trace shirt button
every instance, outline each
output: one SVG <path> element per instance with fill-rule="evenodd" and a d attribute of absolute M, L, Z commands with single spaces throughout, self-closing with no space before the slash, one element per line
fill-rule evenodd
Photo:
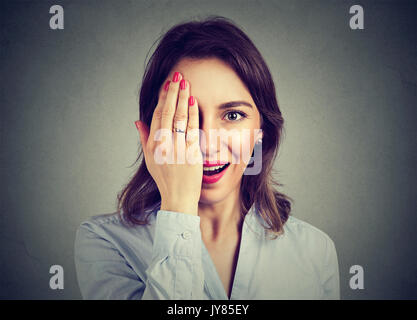
<path fill-rule="evenodd" d="M 190 239 L 191 237 L 191 233 L 188 231 L 184 231 L 182 234 L 182 238 L 186 240 Z"/>

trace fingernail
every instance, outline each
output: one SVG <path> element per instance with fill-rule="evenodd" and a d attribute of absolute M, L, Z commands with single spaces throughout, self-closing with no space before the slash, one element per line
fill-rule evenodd
<path fill-rule="evenodd" d="M 170 81 L 168 80 L 165 85 L 164 88 L 165 91 L 168 91 L 170 83 Z"/>
<path fill-rule="evenodd" d="M 186 82 L 183 78 L 180 83 L 180 88 L 181 90 L 185 90 L 186 88 Z"/>
<path fill-rule="evenodd" d="M 189 105 L 192 106 L 194 105 L 195 101 L 194 97 L 192 96 L 190 96 L 189 99 Z"/>
<path fill-rule="evenodd" d="M 140 127 L 139 122 L 139 121 L 135 121 L 136 128 L 139 130 L 139 125 Z"/>
<path fill-rule="evenodd" d="M 173 82 L 178 82 L 180 76 L 179 72 L 175 72 L 173 78 Z"/>

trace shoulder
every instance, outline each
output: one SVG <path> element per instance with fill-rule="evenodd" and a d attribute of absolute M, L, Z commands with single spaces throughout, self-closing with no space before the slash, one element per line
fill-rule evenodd
<path fill-rule="evenodd" d="M 99 244 L 105 242 L 112 245 L 114 247 L 119 247 L 126 243 L 131 241 L 135 242 L 139 239 L 149 241 L 152 227 L 153 227 L 154 217 L 153 213 L 149 215 L 149 225 L 133 225 L 129 224 L 122 214 L 118 212 L 114 212 L 112 213 L 95 215 L 90 217 L 81 223 L 78 228 L 76 233 L 75 244 L 77 246 L 84 245 L 90 243 Z"/>
<path fill-rule="evenodd" d="M 81 223 L 81 225 L 98 226 L 104 225 L 107 224 L 117 224 L 121 223 L 121 217 L 118 212 L 112 212 L 114 213 L 101 214 L 92 216 L 88 218 Z"/>
<path fill-rule="evenodd" d="M 284 232 L 283 237 L 292 243 L 294 247 L 308 255 L 311 259 L 321 261 L 326 261 L 330 255 L 335 253 L 335 244 L 328 234 L 318 228 L 307 222 L 293 216 L 290 216 L 284 226 Z"/>
<path fill-rule="evenodd" d="M 295 236 L 301 240 L 319 241 L 323 242 L 332 241 L 328 234 L 318 228 L 307 222 L 293 216 L 289 216 L 288 220 L 284 225 L 284 232 L 288 233 L 289 236 Z"/>
<path fill-rule="evenodd" d="M 79 226 L 77 230 L 77 234 L 84 233 L 88 231 L 90 233 L 94 233 L 103 236 L 108 232 L 111 232 L 111 230 L 116 230 L 122 226 L 123 226 L 123 221 L 122 216 L 117 212 L 112 213 L 102 214 L 92 216 L 83 221 Z"/>
<path fill-rule="evenodd" d="M 128 228 L 134 228 L 138 225 L 133 225 L 128 222 L 122 210 L 121 212 L 117 212 L 101 214 L 92 216 L 83 221 L 80 225 L 80 227 L 84 227 L 93 229 L 112 228 L 116 228 L 121 226 Z M 153 222 L 154 213 L 158 210 L 150 210 L 145 212 L 145 217 L 147 213 L 149 218 L 148 221 Z"/>
<path fill-rule="evenodd" d="M 83 221 L 80 225 L 80 227 L 82 227 L 90 229 L 97 229 L 109 227 L 117 225 L 121 225 L 123 223 L 123 219 L 121 215 L 117 212 L 112 212 L 114 213 L 101 214 L 92 216 Z"/>

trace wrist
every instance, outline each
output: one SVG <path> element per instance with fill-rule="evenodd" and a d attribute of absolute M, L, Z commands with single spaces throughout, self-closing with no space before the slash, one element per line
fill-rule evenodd
<path fill-rule="evenodd" d="M 197 216 L 198 214 L 198 202 L 194 203 L 189 203 L 182 201 L 166 201 L 162 200 L 161 203 L 161 210 L 170 211 L 188 214 Z"/>

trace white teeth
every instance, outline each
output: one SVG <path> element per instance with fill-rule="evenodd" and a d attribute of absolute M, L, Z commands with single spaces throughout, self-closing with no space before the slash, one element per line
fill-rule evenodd
<path fill-rule="evenodd" d="M 226 166 L 228 164 L 226 164 L 221 166 L 207 167 L 203 167 L 203 170 L 206 171 L 212 171 L 217 170 Z"/>

